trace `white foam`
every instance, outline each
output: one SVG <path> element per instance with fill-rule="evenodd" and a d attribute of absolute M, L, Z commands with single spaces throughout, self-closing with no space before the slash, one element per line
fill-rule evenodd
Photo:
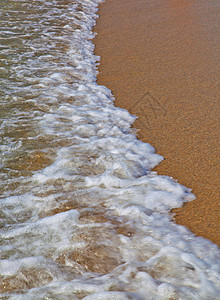
<path fill-rule="evenodd" d="M 150 170 L 164 159 L 154 152 L 152 145 L 137 140 L 130 126 L 136 118 L 125 110 L 114 106 L 112 93 L 105 87 L 96 84 L 96 62 L 98 58 L 93 54 L 94 46 L 91 42 L 93 35 L 91 31 L 99 1 L 94 0 L 76 1 L 60 5 L 53 1 L 43 1 L 37 0 L 31 3 L 24 2 L 24 9 L 34 12 L 29 17 L 30 23 L 12 19 L 13 30 L 20 30 L 23 25 L 32 38 L 23 35 L 23 29 L 17 33 L 24 42 L 25 47 L 19 57 L 14 51 L 14 61 L 11 67 L 12 76 L 7 83 L 14 92 L 8 95 L 3 124 L 0 129 L 4 138 L 0 149 L 3 154 L 2 172 L 1 223 L 2 237 L 0 271 L 3 277 L 1 296 L 11 299 L 141 299 L 218 299 L 220 287 L 220 255 L 219 248 L 207 240 L 195 236 L 187 229 L 172 222 L 170 211 L 173 207 L 181 207 L 183 203 L 195 199 L 190 190 L 168 177 L 160 176 Z M 8 17 L 3 19 L 3 28 L 7 28 Z M 42 17 L 41 10 L 46 11 Z"/>

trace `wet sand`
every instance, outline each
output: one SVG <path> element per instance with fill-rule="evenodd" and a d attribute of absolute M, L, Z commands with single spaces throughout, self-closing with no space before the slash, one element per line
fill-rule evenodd
<path fill-rule="evenodd" d="M 139 117 L 133 126 L 139 130 L 138 137 L 154 146 L 157 152 L 166 158 L 155 170 L 160 174 L 171 176 L 182 184 L 192 189 L 197 199 L 185 204 L 183 208 L 173 210 L 176 214 L 176 222 L 189 228 L 195 234 L 207 238 L 220 245 L 219 227 L 220 223 L 219 170 L 220 129 L 219 118 L 220 114 L 219 89 L 219 42 L 220 32 L 218 21 L 220 7 L 217 0 L 181 0 L 108 0 L 100 6 L 99 17 L 94 31 L 98 33 L 94 41 L 96 46 L 95 54 L 101 56 L 101 63 L 99 67 L 98 83 L 111 89 L 114 96 L 116 105 L 125 108 Z"/>

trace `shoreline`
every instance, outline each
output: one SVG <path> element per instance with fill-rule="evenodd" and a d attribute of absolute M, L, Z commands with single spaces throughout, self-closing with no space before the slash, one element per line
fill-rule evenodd
<path fill-rule="evenodd" d="M 154 169 L 158 174 L 170 176 L 186 187 L 191 188 L 197 199 L 185 204 L 183 208 L 174 209 L 176 223 L 186 226 L 195 234 L 209 239 L 220 246 L 219 226 L 220 222 L 220 208 L 218 183 L 220 158 L 218 154 L 220 129 L 219 124 L 219 90 L 217 85 L 218 77 L 218 43 L 217 38 L 219 31 L 217 24 L 217 12 L 218 4 L 216 0 L 210 6 L 204 1 L 200 0 L 197 4 L 188 0 L 181 2 L 173 0 L 168 1 L 154 0 L 146 2 L 138 0 L 107 1 L 107 0 L 99 6 L 97 23 L 94 29 L 98 34 L 93 41 L 95 45 L 95 55 L 101 56 L 98 78 L 98 84 L 103 85 L 111 90 L 115 98 L 115 105 L 126 109 L 131 113 L 139 117 L 133 126 L 139 130 L 137 135 L 141 140 L 150 144 L 155 148 L 157 153 L 166 159 Z"/>

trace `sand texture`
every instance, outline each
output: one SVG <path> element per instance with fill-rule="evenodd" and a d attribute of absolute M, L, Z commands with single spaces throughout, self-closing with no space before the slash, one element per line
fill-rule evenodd
<path fill-rule="evenodd" d="M 100 17 L 94 30 L 98 33 L 94 41 L 96 46 L 95 54 L 101 56 L 101 63 L 99 67 L 98 83 L 107 86 L 112 92 L 116 99 L 114 104 L 128 110 L 139 117 L 133 126 L 139 130 L 138 137 L 154 146 L 157 152 L 166 158 L 155 170 L 160 174 L 171 176 L 182 184 L 192 189 L 197 198 L 180 209 L 176 209 L 176 222 L 187 227 L 197 235 L 207 238 L 220 245 L 219 223 L 220 225 L 219 169 L 220 129 L 219 74 L 220 40 L 218 19 L 220 10 L 219 1 L 200 0 L 196 1 L 184 0 L 107 0 L 100 7 L 99 13 Z"/>

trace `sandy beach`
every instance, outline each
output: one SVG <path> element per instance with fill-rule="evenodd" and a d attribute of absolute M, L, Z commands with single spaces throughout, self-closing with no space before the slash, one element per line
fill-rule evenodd
<path fill-rule="evenodd" d="M 220 222 L 219 171 L 220 128 L 219 123 L 220 110 L 219 99 L 219 32 L 218 19 L 220 7 L 217 0 L 208 1 L 202 0 L 195 1 L 187 0 L 146 0 L 107 0 L 100 6 L 98 22 L 94 30 L 98 34 L 94 40 L 96 47 L 95 54 L 101 56 L 98 79 L 99 84 L 107 86 L 113 93 L 116 105 L 126 109 L 139 117 L 133 126 L 139 130 L 138 134 L 139 138 L 155 147 L 157 153 L 162 155 L 165 159 L 155 170 L 162 175 L 168 175 L 192 190 L 196 197 L 194 201 L 185 204 L 183 208 L 174 210 L 176 222 L 187 227 L 195 234 L 209 239 L 220 246 L 219 226 Z"/>

